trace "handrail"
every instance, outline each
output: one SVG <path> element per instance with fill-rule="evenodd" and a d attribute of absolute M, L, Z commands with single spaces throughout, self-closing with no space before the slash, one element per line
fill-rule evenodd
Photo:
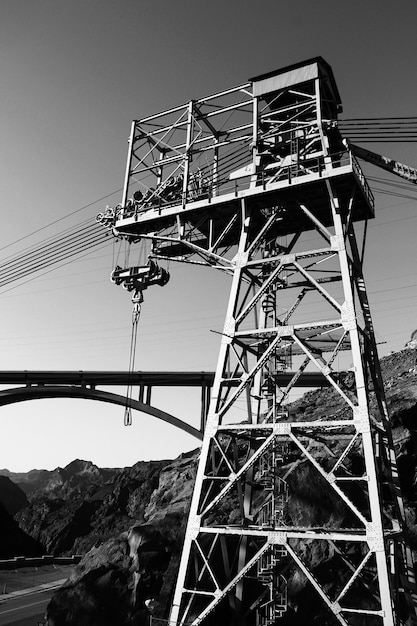
<path fill-rule="evenodd" d="M 286 181 L 290 185 L 297 180 L 313 175 L 320 178 L 346 166 L 350 167 L 362 189 L 367 201 L 373 209 L 374 205 L 374 197 L 363 172 L 357 160 L 351 151 L 347 150 L 331 154 L 325 157 L 321 156 L 311 159 L 299 159 L 289 164 L 280 165 L 279 161 L 259 170 L 255 176 L 250 172 L 238 178 L 229 179 L 229 171 L 221 180 L 211 181 L 206 180 L 200 194 L 195 186 L 195 181 L 191 183 L 184 202 L 188 204 L 221 195 L 233 194 L 237 198 L 240 191 L 261 187 L 266 190 L 275 183 Z M 167 208 L 182 206 L 182 194 L 174 199 L 164 199 L 162 190 L 157 203 L 146 202 L 145 206 L 141 206 L 140 203 L 130 201 L 126 207 L 119 205 L 115 208 L 114 221 L 119 222 L 132 217 L 136 220 L 148 212 L 157 210 L 162 211 Z"/>

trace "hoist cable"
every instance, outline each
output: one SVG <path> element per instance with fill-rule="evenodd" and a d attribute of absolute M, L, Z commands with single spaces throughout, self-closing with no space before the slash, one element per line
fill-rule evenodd
<path fill-rule="evenodd" d="M 137 340 L 138 324 L 140 316 L 140 303 L 135 301 L 132 316 L 132 326 L 128 375 L 128 382 L 126 392 L 126 399 L 124 415 L 124 425 L 128 426 L 132 424 L 132 408 L 131 406 L 133 390 L 133 378 L 135 363 Z"/>
<path fill-rule="evenodd" d="M 246 145 L 242 146 L 239 146 L 235 149 L 231 150 L 220 159 L 219 166 L 215 174 L 218 175 L 223 171 L 228 171 L 229 169 L 236 161 L 246 160 L 252 156 L 248 153 L 248 149 Z M 203 176 L 205 175 L 208 179 L 214 176 L 212 166 L 213 165 L 209 164 L 203 166 L 199 168 Z"/>

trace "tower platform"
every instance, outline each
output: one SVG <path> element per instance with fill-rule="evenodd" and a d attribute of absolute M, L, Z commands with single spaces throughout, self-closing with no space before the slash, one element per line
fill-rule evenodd
<path fill-rule="evenodd" d="M 116 209 L 113 232 L 117 235 L 139 237 L 156 235 L 162 237 L 168 236 L 177 225 L 178 219 L 190 231 L 185 240 L 204 248 L 210 248 L 230 222 L 231 218 L 240 210 L 240 200 L 245 199 L 247 207 L 254 210 L 253 229 L 255 233 L 266 222 L 267 210 L 279 210 L 281 218 L 270 231 L 271 236 L 280 237 L 302 230 L 314 230 L 314 225 L 300 208 L 300 204 L 307 207 L 326 228 L 332 224 L 331 208 L 329 204 L 326 180 L 331 182 L 341 203 L 346 206 L 352 197 L 352 189 L 356 196 L 351 218 L 355 222 L 374 218 L 374 200 L 373 195 L 358 163 L 352 153 L 346 152 L 334 158 L 328 157 L 322 166 L 320 162 L 310 165 L 308 170 L 300 169 L 295 165 L 285 166 L 280 180 L 270 182 L 262 172 L 255 182 L 239 180 L 230 185 L 231 189 L 223 189 L 221 194 L 215 196 L 210 188 L 203 198 L 189 199 L 185 204 L 164 202 L 162 198 L 148 207 L 142 208 L 136 203 Z M 160 246 L 166 256 L 178 256 L 189 253 L 186 243 L 178 241 Z M 222 241 L 223 246 L 235 245 L 239 237 L 238 227 L 232 226 Z"/>

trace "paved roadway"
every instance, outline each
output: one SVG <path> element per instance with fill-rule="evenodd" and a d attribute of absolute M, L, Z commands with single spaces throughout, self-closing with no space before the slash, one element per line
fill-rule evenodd
<path fill-rule="evenodd" d="M 37 622 L 42 620 L 45 613 L 46 607 L 55 590 L 50 588 L 49 590 L 35 591 L 29 594 L 0 601 L 0 626 L 5 626 L 9 625 L 18 626 L 37 626 Z"/>

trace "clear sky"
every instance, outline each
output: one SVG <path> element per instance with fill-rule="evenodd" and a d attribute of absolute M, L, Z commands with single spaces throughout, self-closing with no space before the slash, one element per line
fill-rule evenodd
<path fill-rule="evenodd" d="M 6 249 L 12 242 L 122 187 L 130 122 L 136 119 L 242 83 L 252 77 L 320 54 L 332 66 L 344 106 L 343 118 L 415 115 L 417 95 L 416 56 L 417 5 L 414 0 L 380 1 L 301 0 L 285 3 L 281 0 L 212 0 L 208 2 L 185 0 L 0 0 L 0 200 L 1 206 L 0 259 L 95 215 L 107 204 L 118 203 L 121 192 L 32 237 Z M 8 291 L 0 291 L 0 369 L 128 369 L 131 307 L 129 294 L 108 281 L 113 265 L 111 247 Z M 123 408 L 79 400 L 43 400 L 0 408 L 0 466 L 16 471 L 63 466 L 75 458 L 89 459 L 101 466 L 125 466 L 142 459 L 169 458 L 196 446 L 196 441 L 173 428 L 136 413 L 132 428 L 123 427 Z M 219 338 L 209 330 L 221 330 L 228 289 L 227 281 L 203 268 L 195 271 L 175 265 L 169 285 L 147 291 L 139 332 L 136 369 L 211 370 L 215 367 Z M 376 193 L 377 217 L 370 228 L 365 269 L 377 334 L 382 354 L 402 348 L 417 325 L 416 231 L 417 202 Z M 417 167 L 416 144 L 375 144 L 374 149 Z M 175 396 L 176 415 L 198 419 L 198 411 L 189 398 Z M 172 407 L 172 396 L 160 398 L 162 408 Z"/>

